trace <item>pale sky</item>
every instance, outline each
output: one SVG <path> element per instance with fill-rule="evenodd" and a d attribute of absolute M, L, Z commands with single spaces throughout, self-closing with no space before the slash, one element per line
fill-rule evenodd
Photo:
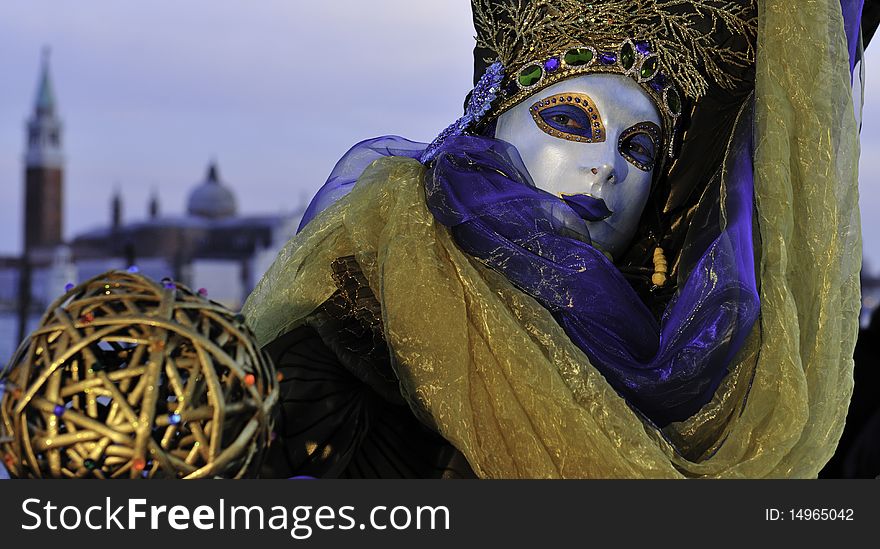
<path fill-rule="evenodd" d="M 473 35 L 469 0 L 335 0 L 331 3 L 296 0 L 153 0 L 147 1 L 91 0 L 64 2 L 48 0 L 3 0 L 0 4 L 0 240 L 0 256 L 21 252 L 24 123 L 32 108 L 42 46 L 51 45 L 52 76 L 65 129 L 66 177 L 65 237 L 70 238 L 82 231 L 109 223 L 109 200 L 116 185 L 123 190 L 125 220 L 144 219 L 151 188 L 159 190 L 163 214 L 183 214 L 188 191 L 203 178 L 208 161 L 217 158 L 221 177 L 235 189 L 241 213 L 271 213 L 294 209 L 317 190 L 343 152 L 362 139 L 391 133 L 427 142 L 460 114 L 462 101 L 471 84 Z M 873 266 L 880 265 L 880 202 L 880 92 L 880 67 L 875 70 L 869 50 L 861 183 L 865 251 Z"/>

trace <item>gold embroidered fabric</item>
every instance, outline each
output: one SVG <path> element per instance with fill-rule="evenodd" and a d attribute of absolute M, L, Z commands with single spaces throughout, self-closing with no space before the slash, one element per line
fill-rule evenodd
<path fill-rule="evenodd" d="M 381 315 L 381 305 L 373 293 L 358 264 L 353 256 L 337 258 L 332 264 L 333 279 L 337 286 L 338 292 L 334 294 L 340 314 L 352 318 L 361 324 L 364 328 L 376 333 L 379 338 L 384 337 Z"/>
<path fill-rule="evenodd" d="M 860 251 L 857 187 L 858 138 L 850 90 L 847 50 L 838 0 L 815 0 L 794 5 L 788 0 L 759 1 L 759 29 L 756 140 L 756 200 L 760 253 L 759 278 L 762 312 L 758 324 L 712 402 L 691 419 L 659 431 L 642 421 L 603 379 L 546 310 L 503 278 L 464 255 L 426 208 L 423 189 L 424 168 L 413 159 L 391 158 L 377 161 L 366 170 L 353 192 L 320 215 L 288 244 L 245 304 L 244 314 L 263 345 L 294 328 L 336 291 L 331 264 L 338 257 L 354 256 L 382 307 L 383 324 L 404 396 L 421 420 L 433 426 L 462 452 L 480 478 L 583 478 L 814 477 L 833 453 L 842 430 L 852 388 L 852 353 L 858 328 Z"/>

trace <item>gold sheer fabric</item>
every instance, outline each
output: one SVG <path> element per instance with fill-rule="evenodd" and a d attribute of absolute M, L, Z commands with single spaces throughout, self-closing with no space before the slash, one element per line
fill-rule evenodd
<path fill-rule="evenodd" d="M 338 257 L 354 255 L 382 305 L 386 339 L 392 349 L 401 390 L 418 417 L 436 429 L 463 453 L 477 474 L 485 478 L 575 478 L 814 477 L 833 453 L 841 432 L 852 389 L 852 353 L 858 328 L 860 251 L 857 187 L 858 140 L 850 88 L 847 50 L 838 0 L 815 0 L 794 5 L 788 0 L 760 1 L 756 129 L 756 200 L 760 247 L 759 282 L 763 314 L 713 401 L 689 420 L 658 431 L 630 409 L 556 323 L 549 312 L 502 277 L 463 254 L 426 208 L 423 187 L 424 168 L 413 159 L 391 158 L 377 161 L 366 170 L 353 192 L 324 212 L 288 243 L 246 303 L 243 312 L 263 345 L 298 325 L 336 290 L 329 265 Z"/>

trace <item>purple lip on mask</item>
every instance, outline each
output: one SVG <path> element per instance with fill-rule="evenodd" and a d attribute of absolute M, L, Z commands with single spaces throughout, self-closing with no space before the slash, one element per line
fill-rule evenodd
<path fill-rule="evenodd" d="M 608 208 L 604 200 L 593 197 L 585 194 L 569 195 L 562 194 L 562 199 L 568 205 L 583 219 L 587 221 L 601 221 L 610 217 L 613 213 Z"/>

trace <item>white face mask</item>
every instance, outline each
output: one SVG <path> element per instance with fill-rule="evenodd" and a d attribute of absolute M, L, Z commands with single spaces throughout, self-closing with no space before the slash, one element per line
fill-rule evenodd
<path fill-rule="evenodd" d="M 517 148 L 537 187 L 557 196 L 585 194 L 604 200 L 612 215 L 605 220 L 587 223 L 594 245 L 616 258 L 624 251 L 634 235 L 651 189 L 654 166 L 662 158 L 661 119 L 654 103 L 638 84 L 626 76 L 610 74 L 592 74 L 569 79 L 541 90 L 500 116 L 497 122 L 495 137 L 510 143 Z"/>

